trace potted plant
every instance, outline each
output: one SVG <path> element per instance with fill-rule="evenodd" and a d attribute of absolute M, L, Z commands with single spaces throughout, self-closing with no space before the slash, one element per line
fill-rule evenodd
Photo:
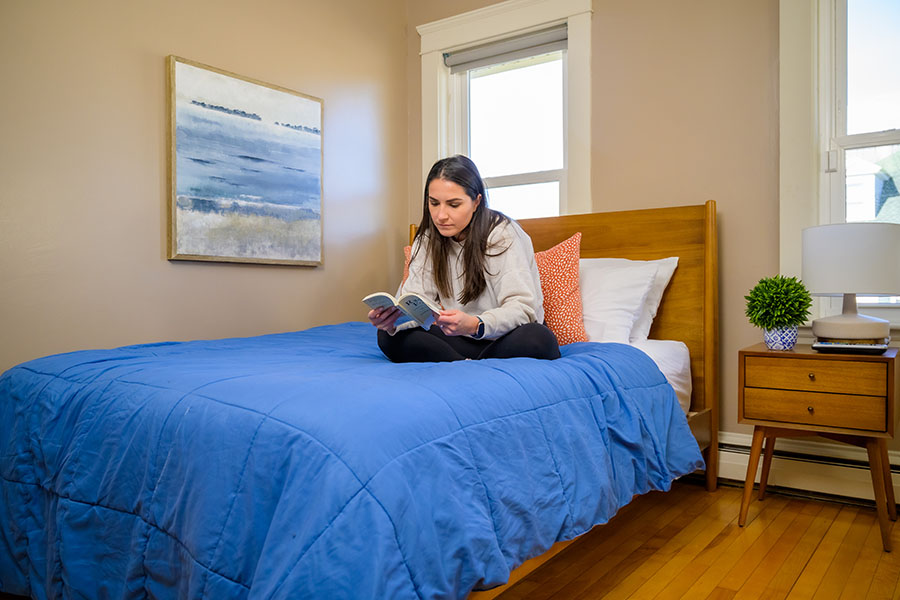
<path fill-rule="evenodd" d="M 805 285 L 797 278 L 777 275 L 760 279 L 745 298 L 747 302 L 746 314 L 751 324 L 764 330 L 764 339 L 768 348 L 775 350 L 791 350 L 796 343 L 798 326 L 805 322 L 810 313 L 812 298 Z"/>

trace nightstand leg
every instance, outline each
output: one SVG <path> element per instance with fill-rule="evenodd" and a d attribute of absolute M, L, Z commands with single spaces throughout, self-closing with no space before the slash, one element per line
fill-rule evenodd
<path fill-rule="evenodd" d="M 890 528 L 886 503 L 886 489 L 884 477 L 884 469 L 882 464 L 881 451 L 880 445 L 877 438 L 869 438 L 866 442 L 866 447 L 868 455 L 878 518 L 880 527 L 884 551 L 891 551 Z"/>
<path fill-rule="evenodd" d="M 753 436 L 747 471 L 738 524 L 742 526 L 745 524 L 753 489 L 754 482 L 759 462 L 760 455 L 764 438 L 765 428 L 760 426 L 755 426 Z"/>
<path fill-rule="evenodd" d="M 888 517 L 895 522 L 897 519 L 897 511 L 893 486 L 890 461 L 888 455 L 887 446 L 887 442 L 884 438 L 879 438 L 878 443 L 880 451 L 884 477 Z"/>
<path fill-rule="evenodd" d="M 764 497 L 772 459 L 776 437 L 767 435 L 765 438 L 765 442 L 762 469 L 760 479 L 758 497 L 759 501 L 764 499 Z"/>

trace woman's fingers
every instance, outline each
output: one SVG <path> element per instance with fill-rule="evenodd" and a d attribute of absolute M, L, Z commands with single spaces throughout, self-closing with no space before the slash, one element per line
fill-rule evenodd
<path fill-rule="evenodd" d="M 371 323 L 379 329 L 392 330 L 396 321 L 400 314 L 400 310 L 395 307 L 389 307 L 384 309 L 373 309 L 368 313 L 368 317 Z"/>
<path fill-rule="evenodd" d="M 468 317 L 467 313 L 457 310 L 445 310 L 440 313 L 435 322 L 445 335 L 467 335 L 470 333 L 464 325 L 467 321 Z"/>

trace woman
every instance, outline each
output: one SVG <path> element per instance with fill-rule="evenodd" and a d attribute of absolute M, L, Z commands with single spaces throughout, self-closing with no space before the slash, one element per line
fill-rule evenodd
<path fill-rule="evenodd" d="M 395 307 L 370 310 L 368 317 L 378 330 L 378 344 L 386 356 L 394 362 L 450 361 L 468 359 L 524 357 L 552 359 L 561 356 L 555 335 L 543 323 L 543 298 L 531 240 L 519 225 L 502 214 L 488 208 L 484 184 L 476 166 L 468 157 L 458 155 L 437 161 L 430 171 L 425 184 L 423 216 L 414 240 L 408 278 L 402 283 L 397 295 L 412 291 L 437 300 L 444 308 L 427 331 L 410 322 L 394 325 L 402 313 Z"/>

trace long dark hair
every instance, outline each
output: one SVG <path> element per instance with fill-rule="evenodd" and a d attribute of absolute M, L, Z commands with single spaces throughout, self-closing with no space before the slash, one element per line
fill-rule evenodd
<path fill-rule="evenodd" d="M 441 235 L 431 219 L 429 208 L 429 185 L 435 179 L 440 179 L 458 184 L 473 201 L 481 198 L 469 224 L 464 230 L 462 257 L 464 277 L 464 284 L 458 300 L 461 304 L 466 304 L 478 298 L 486 287 L 485 264 L 488 253 L 488 236 L 496 226 L 509 220 L 503 213 L 489 209 L 484 182 L 474 162 L 466 156 L 456 155 L 437 161 L 432 167 L 426 179 L 424 192 L 423 215 L 415 237 L 424 243 L 426 232 L 428 236 L 428 257 L 431 261 L 435 284 L 442 296 L 449 297 L 452 289 L 449 264 L 451 240 Z M 507 249 L 503 247 L 498 254 Z"/>

